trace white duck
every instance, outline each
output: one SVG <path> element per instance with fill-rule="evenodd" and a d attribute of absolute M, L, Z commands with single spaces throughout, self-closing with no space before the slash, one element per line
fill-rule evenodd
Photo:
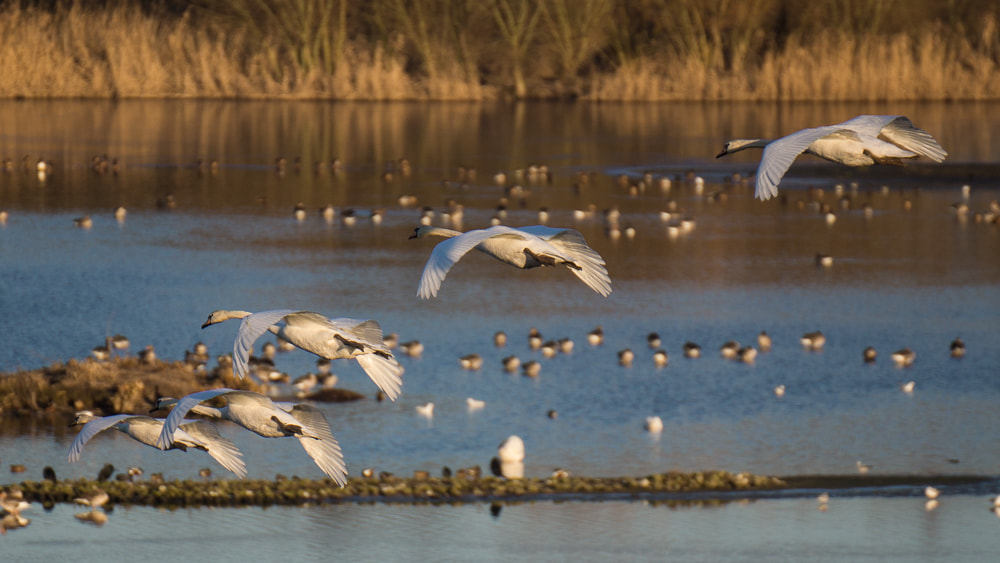
<path fill-rule="evenodd" d="M 392 353 L 383 341 L 381 328 L 376 321 L 341 318 L 330 319 L 317 313 L 307 311 L 277 310 L 254 313 L 243 311 L 217 310 L 210 314 L 202 328 L 234 318 L 243 319 L 234 346 L 233 358 L 235 375 L 242 378 L 248 371 L 249 355 L 255 341 L 268 330 L 297 347 L 327 359 L 356 359 L 375 384 L 393 401 L 397 398 L 401 390 L 403 368 L 394 358 Z"/>
<path fill-rule="evenodd" d="M 755 197 L 765 200 L 777 195 L 777 187 L 783 176 L 797 157 L 804 152 L 838 163 L 856 167 L 877 164 L 903 165 L 903 159 L 924 157 L 937 162 L 943 161 L 948 154 L 927 131 L 917 128 L 906 116 L 890 115 L 861 115 L 839 124 L 805 129 L 776 140 L 752 139 L 738 139 L 727 142 L 718 157 L 751 148 L 763 148 L 764 152 L 757 172 Z"/>
<path fill-rule="evenodd" d="M 144 444 L 162 449 L 178 449 L 182 451 L 192 448 L 205 451 L 224 467 L 241 478 L 246 476 L 246 466 L 242 458 L 242 454 L 233 442 L 221 436 L 218 431 L 210 422 L 201 420 L 178 420 L 172 431 L 164 437 L 164 447 L 158 446 L 158 439 L 161 435 L 164 424 L 164 420 L 141 415 L 121 414 L 104 417 L 98 417 L 89 411 L 79 411 L 71 426 L 84 425 L 72 443 L 68 452 L 68 461 L 73 464 L 80 459 L 82 451 L 86 443 L 100 432 L 112 428 L 124 433 Z"/>
<path fill-rule="evenodd" d="M 611 281 L 605 266 L 605 260 L 595 251 L 588 246 L 582 234 L 575 230 L 538 226 L 532 226 L 515 228 L 497 225 L 485 229 L 462 232 L 443 228 L 423 225 L 416 228 L 410 239 L 431 236 L 439 236 L 449 238 L 435 247 L 423 271 L 417 295 L 425 299 L 435 297 L 446 275 L 456 262 L 472 249 L 478 250 L 503 262 L 522 269 L 529 269 L 541 266 L 563 265 L 594 291 L 605 297 L 611 293 Z"/>
<path fill-rule="evenodd" d="M 219 419 L 229 420 L 263 437 L 296 437 L 309 455 L 324 472 L 341 486 L 345 486 L 347 472 L 340 446 L 332 434 L 327 419 L 319 409 L 307 404 L 275 403 L 269 398 L 256 392 L 222 388 L 193 393 L 180 399 L 160 398 L 156 408 L 174 407 L 163 423 L 163 429 L 155 443 L 160 449 L 167 449 L 170 444 L 170 436 L 179 426 L 188 412 Z M 225 399 L 225 406 L 217 408 L 199 404 L 215 398 Z"/>

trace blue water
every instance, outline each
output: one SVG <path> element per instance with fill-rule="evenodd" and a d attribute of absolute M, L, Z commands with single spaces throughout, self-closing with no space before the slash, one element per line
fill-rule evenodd
<path fill-rule="evenodd" d="M 467 131 L 440 126 L 445 109 L 384 109 L 423 124 L 442 139 L 430 146 L 423 131 L 380 119 L 377 107 L 343 109 L 362 118 L 331 132 L 314 127 L 299 105 L 276 116 L 237 104 L 216 116 L 207 105 L 196 113 L 213 128 L 182 124 L 180 133 L 155 119 L 163 107 L 149 102 L 150 130 L 120 138 L 93 131 L 50 130 L 0 139 L 7 155 L 45 151 L 59 166 L 44 182 L 27 173 L 0 174 L 0 208 L 11 212 L 0 232 L 0 308 L 7 316 L 0 370 L 31 368 L 85 356 L 109 334 L 126 334 L 134 352 L 152 344 L 161 358 L 178 360 L 200 340 L 216 355 L 230 352 L 236 323 L 199 329 L 212 309 L 302 308 L 336 316 L 378 319 L 385 332 L 425 343 L 423 358 L 405 358 L 404 395 L 395 403 L 373 401 L 375 387 L 353 361 L 334 362 L 341 385 L 370 397 L 355 403 L 322 405 L 354 476 L 367 466 L 400 474 L 488 464 L 501 440 L 514 433 L 526 442 L 525 474 L 543 477 L 559 466 L 579 475 L 639 475 L 670 470 L 724 469 L 776 475 L 853 473 L 860 459 L 876 473 L 996 475 L 1000 465 L 996 367 L 1000 351 L 1000 229 L 956 219 L 951 210 L 962 183 L 972 183 L 970 209 L 983 211 L 1000 192 L 987 164 L 999 158 L 947 128 L 937 136 L 959 163 L 984 167 L 971 180 L 948 168 L 860 172 L 808 161 L 788 176 L 789 204 L 754 202 L 751 191 L 720 183 L 733 171 L 753 171 L 753 161 L 714 161 L 702 128 L 712 108 L 686 112 L 663 111 L 674 123 L 667 149 L 653 149 L 656 134 L 637 121 L 618 124 L 621 143 L 609 150 L 607 122 L 569 110 L 530 106 L 532 135 L 482 125 Z M 54 558 L 84 541 L 96 554 L 114 542 L 170 543 L 170 537 L 187 536 L 193 549 L 227 537 L 241 545 L 232 555 L 278 551 L 317 559 L 344 542 L 348 559 L 501 558 L 516 544 L 541 560 L 606 557 L 775 560 L 828 559 L 975 560 L 993 546 L 981 527 L 998 525 L 983 496 L 959 494 L 926 513 L 919 498 L 850 498 L 819 515 L 812 500 L 769 499 L 718 508 L 667 509 L 626 502 L 515 505 L 492 519 L 485 504 L 451 507 L 353 506 L 164 512 L 143 508 L 117 509 L 100 530 L 74 521 L 69 506 L 31 515 L 33 524 L 4 538 L 27 548 L 49 541 Z M 508 225 L 534 224 L 541 204 L 551 208 L 550 224 L 576 227 L 607 260 L 615 291 L 605 300 L 564 271 L 520 271 L 471 254 L 451 270 L 436 300 L 417 300 L 415 286 L 434 241 L 408 240 L 420 211 L 395 204 L 399 193 L 413 193 L 439 211 L 450 197 L 466 204 L 464 229 L 486 225 L 500 195 L 491 173 L 535 161 L 550 162 L 554 184 L 534 186 L 524 208 L 512 204 Z M 193 478 L 202 466 L 225 472 L 202 453 L 159 452 L 110 431 L 90 441 L 77 465 L 64 460 L 75 431 L 45 413 L 6 421 L 0 431 L 0 484 L 38 478 L 47 464 L 62 478 L 91 477 L 108 460 L 120 469 L 133 465 L 174 478 Z M 262 439 L 230 425 L 219 426 L 244 452 L 251 478 L 323 476 L 295 441 Z M 854 180 L 876 212 L 870 220 L 857 211 L 839 212 L 835 225 L 794 204 L 809 182 L 831 187 Z M 728 202 L 714 204 L 680 181 L 668 196 L 651 190 L 632 198 L 614 184 L 619 170 L 671 175 L 692 169 L 709 179 L 706 191 L 729 190 Z M 575 223 L 571 211 L 590 203 L 619 206 L 636 239 L 609 240 L 600 218 Z M 272 172 L 274 154 L 312 158 L 346 155 L 342 175 Z M 327 203 L 359 209 L 387 208 L 383 225 L 326 223 L 315 210 Z M 761 329 L 774 337 L 774 348 L 750 365 L 723 359 L 717 349 L 729 339 L 752 345 Z M 658 216 L 669 196 L 698 221 L 693 233 L 670 239 Z M 526 345 L 532 326 L 551 339 L 573 338 L 574 352 L 547 360 Z M 84 165 L 95 144 L 123 157 L 119 176 L 97 176 Z M 500 359 L 510 354 L 543 362 L 537 380 L 502 371 Z M 314 369 L 315 356 L 297 351 L 278 355 L 277 367 L 295 377 Z M 379 175 L 387 159 L 409 157 L 415 175 L 386 182 Z M 663 370 L 653 367 L 645 335 L 658 331 L 671 360 Z M 478 180 L 463 186 L 441 184 L 459 164 L 478 167 Z M 992 112 L 958 108 L 985 135 L 997 127 Z M 823 330 L 828 342 L 821 352 L 805 351 L 797 340 L 812 330 Z M 913 367 L 895 368 L 888 355 L 906 345 L 918 353 Z M 216 175 L 188 167 L 195 156 L 224 159 Z M 328 541 L 302 530 L 307 521 L 340 528 Z M 486 361 L 479 372 L 462 371 L 457 359 L 475 351 Z M 594 181 L 577 196 L 571 187 L 579 170 L 594 172 Z M 960 335 L 970 352 L 961 360 L 948 357 L 948 344 Z M 702 359 L 684 359 L 680 347 L 688 340 L 703 345 Z M 231 132 L 250 122 L 271 135 L 242 138 Z M 645 433 L 642 423 L 653 414 L 664 419 L 662 435 Z M 604 345 L 591 347 L 584 336 L 600 324 L 607 334 Z M 627 346 L 637 353 L 633 367 L 618 366 L 616 353 Z M 138 108 L 126 104 L 98 110 L 122 120 Z M 292 206 L 303 200 L 311 211 L 303 224 L 292 219 Z M 158 212 L 154 202 L 171 192 L 178 209 Z M 483 121 L 503 122 L 503 109 L 481 108 Z M 871 344 L 880 354 L 873 366 L 861 362 L 861 351 Z M 115 223 L 110 210 L 121 203 L 130 209 L 124 224 Z M 833 268 L 816 268 L 816 251 L 835 256 Z M 0 124 L 21 121 L 20 114 L 0 106 Z M 414 407 L 433 401 L 434 419 L 420 417 Z M 74 228 L 72 219 L 92 214 L 93 229 Z M 575 125 L 566 132 L 549 113 L 564 113 Z M 503 350 L 491 344 L 497 329 L 511 336 Z M 305 144 L 294 131 L 312 130 L 319 143 Z M 237 523 L 206 533 L 206 519 Z M 469 412 L 466 397 L 486 400 L 485 409 Z M 62 107 L 70 116 L 88 107 L 68 102 Z M 6 472 L 13 462 L 27 465 L 25 475 Z M 931 129 L 943 108 L 927 109 Z M 175 135 L 191 142 L 158 143 Z"/>

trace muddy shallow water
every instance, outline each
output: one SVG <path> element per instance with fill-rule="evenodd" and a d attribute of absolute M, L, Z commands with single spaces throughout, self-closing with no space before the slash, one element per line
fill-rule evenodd
<path fill-rule="evenodd" d="M 972 186 L 968 204 L 975 213 L 999 197 L 1000 113 L 991 105 L 824 106 L 527 104 L 523 106 L 140 102 L 8 102 L 0 105 L 0 157 L 43 156 L 57 166 L 46 178 L 18 170 L 0 175 L 0 207 L 10 214 L 0 233 L 0 303 L 8 319 L 0 367 L 7 371 L 85 356 L 110 334 L 126 334 L 135 352 L 149 343 L 162 358 L 177 359 L 201 340 L 215 355 L 230 351 L 237 326 L 198 328 L 212 309 L 303 308 L 334 316 L 378 319 L 385 331 L 426 344 L 421 359 L 404 357 L 404 395 L 395 403 L 368 401 L 324 406 L 353 475 L 368 467 L 400 473 L 487 464 L 502 438 L 518 433 L 527 445 L 526 474 L 542 476 L 561 466 L 581 475 L 638 475 L 669 470 L 720 469 L 778 475 L 854 472 L 859 459 L 883 473 L 996 475 L 1000 466 L 996 367 L 1000 354 L 1000 228 L 956 219 L 951 205 L 962 200 L 960 185 Z M 436 300 L 418 301 L 415 286 L 434 241 L 407 239 L 421 212 L 397 204 L 399 194 L 411 194 L 440 213 L 450 198 L 465 205 L 463 229 L 487 225 L 502 192 L 491 176 L 532 163 L 548 164 L 553 182 L 524 182 L 531 195 L 509 203 L 508 225 L 537 224 L 539 207 L 550 208 L 549 225 L 576 227 L 607 260 L 615 291 L 604 300 L 564 271 L 518 271 L 481 256 L 468 255 L 451 270 Z M 751 190 L 724 182 L 735 172 L 752 173 L 759 155 L 742 153 L 729 160 L 713 158 L 728 137 L 771 136 L 864 113 L 906 113 L 951 153 L 946 164 L 851 170 L 803 156 L 780 186 L 790 201 L 755 202 Z M 92 440 L 75 466 L 64 461 L 73 433 L 62 420 L 41 416 L 6 420 L 0 431 L 0 483 L 39 478 L 45 464 L 65 478 L 94 475 L 105 461 L 187 479 L 214 462 L 200 453 L 159 452 L 110 433 Z M 804 528 L 800 543 L 778 543 L 764 557 L 798 559 L 802 547 L 859 540 L 850 520 L 903 510 L 901 539 L 878 553 L 890 558 L 914 554 L 914 527 L 940 526 L 949 546 L 975 548 L 952 509 L 932 512 L 875 498 L 850 501 L 850 514 L 830 530 L 804 501 L 772 500 L 752 504 L 751 513 L 773 506 L 781 529 Z M 244 452 L 252 478 L 322 475 L 294 441 L 263 439 L 222 424 Z M 455 526 L 484 505 L 448 509 L 344 507 L 314 509 L 343 511 L 371 528 L 396 525 L 422 510 Z M 858 183 L 855 201 L 872 204 L 871 219 L 858 209 L 838 211 L 835 224 L 797 204 L 808 186 L 821 186 L 832 204 L 834 184 Z M 488 525 L 506 524 L 509 513 L 530 514 L 558 538 L 569 538 L 589 510 L 541 504 L 519 506 Z M 655 511 L 695 534 L 701 525 L 740 530 L 735 508 Z M 749 365 L 723 359 L 717 349 L 729 339 L 750 345 L 762 329 L 774 336 L 774 348 Z M 599 211 L 616 204 L 637 236 L 611 240 L 600 217 L 576 221 L 572 212 L 592 203 Z M 107 534 L 124 510 L 98 531 L 66 519 L 62 506 L 5 539 L 26 538 L 59 518 L 75 526 L 66 536 Z M 546 360 L 526 345 L 531 326 L 550 339 L 573 338 L 573 353 Z M 671 199 L 696 222 L 693 232 L 673 238 L 658 215 Z M 632 196 L 616 182 L 621 173 L 634 183 L 645 171 L 674 180 L 669 194 L 653 188 Z M 375 388 L 355 364 L 335 362 L 341 385 L 373 397 Z M 543 363 L 537 380 L 503 372 L 500 359 L 511 354 Z M 302 351 L 278 355 L 277 367 L 295 377 L 314 368 L 314 357 Z M 202 511 L 171 513 L 161 524 L 197 537 Z M 649 510 L 632 502 L 593 505 L 594 522 L 617 510 L 644 521 Z M 328 203 L 357 210 L 357 225 L 323 221 L 317 208 Z M 313 510 L 232 511 L 251 528 L 277 512 L 297 520 Z M 709 559 L 718 554 L 697 540 L 678 539 L 679 557 Z M 659 332 L 671 363 L 655 369 L 645 335 Z M 117 174 L 90 171 L 89 158 L 105 153 L 120 160 Z M 705 193 L 725 191 L 725 202 L 700 196 L 685 178 L 688 170 L 707 179 Z M 798 337 L 818 329 L 828 337 L 821 352 L 804 351 Z M 894 367 L 889 354 L 906 346 L 918 353 L 910 368 Z M 326 544 L 285 540 L 307 558 L 326 552 Z M 485 358 L 481 371 L 463 371 L 456 360 L 474 351 Z M 387 164 L 405 156 L 414 172 L 384 179 Z M 965 506 L 992 526 L 985 500 L 969 496 Z M 660 554 L 651 533 L 638 539 L 640 559 Z M 680 347 L 688 340 L 703 345 L 702 359 L 684 359 Z M 313 161 L 342 158 L 343 170 L 314 172 Z M 949 358 L 949 343 L 960 336 L 968 347 L 965 359 Z M 607 335 L 603 346 L 591 347 L 584 336 L 600 324 Z M 642 425 L 651 414 L 663 418 L 663 434 L 647 434 Z M 627 346 L 637 353 L 633 367 L 619 367 L 616 353 Z M 588 552 L 560 541 L 550 559 Z M 860 352 L 870 344 L 880 352 L 875 364 L 863 364 Z M 310 212 L 305 222 L 294 221 L 291 208 L 301 201 Z M 385 222 L 373 226 L 366 217 L 374 208 L 385 208 Z M 413 407 L 433 401 L 434 419 L 418 416 Z M 817 251 L 834 256 L 830 269 L 815 266 Z M 491 343 L 497 329 L 511 336 L 503 350 Z M 477 179 L 461 181 L 458 166 L 475 167 Z M 469 412 L 465 397 L 486 400 L 486 408 Z M 73 219 L 89 213 L 91 229 L 74 228 Z M 840 560 L 870 552 L 863 541 L 857 551 L 829 557 Z M 120 225 L 110 211 L 119 204 L 130 212 Z M 278 155 L 290 162 L 282 175 L 273 166 Z M 10 463 L 26 464 L 26 474 L 7 473 Z M 506 532 L 530 538 L 531 525 Z M 218 171 L 194 163 L 218 158 Z M 157 209 L 169 194 L 177 207 Z"/>

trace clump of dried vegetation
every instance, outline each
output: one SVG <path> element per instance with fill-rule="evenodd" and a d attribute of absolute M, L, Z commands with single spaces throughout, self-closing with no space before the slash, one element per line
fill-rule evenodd
<path fill-rule="evenodd" d="M 15 415 L 43 411 L 68 414 L 87 408 L 100 413 L 134 413 L 149 412 L 159 396 L 179 397 L 203 389 L 223 386 L 232 388 L 258 390 L 256 384 L 250 379 L 236 379 L 228 365 L 220 366 L 209 372 L 197 370 L 188 363 L 156 361 L 149 363 L 133 357 L 125 357 L 102 362 L 91 359 L 71 360 L 32 370 L 0 375 L 0 415 Z"/>
<path fill-rule="evenodd" d="M 0 97 L 173 97 L 400 100 L 406 99 L 479 100 L 506 97 L 557 97 L 612 101 L 653 100 L 925 100 L 992 99 L 1000 98 L 1000 5 L 990 0 L 816 0 L 806 3 L 788 0 L 371 0 L 169 0 L 154 4 L 125 0 L 91 3 L 40 0 L 0 5 L 0 53 L 4 69 Z"/>

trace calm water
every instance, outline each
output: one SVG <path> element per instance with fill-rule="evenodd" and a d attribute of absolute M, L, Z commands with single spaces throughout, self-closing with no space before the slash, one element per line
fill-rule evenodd
<path fill-rule="evenodd" d="M 405 358 L 404 395 L 394 405 L 368 401 L 324 407 L 354 475 L 366 466 L 399 473 L 488 463 L 501 439 L 517 433 L 527 444 L 526 474 L 541 476 L 560 466 L 588 476 L 715 468 L 773 474 L 851 473 L 860 459 L 884 473 L 996 475 L 1000 466 L 997 362 L 1000 357 L 1000 229 L 956 220 L 950 209 L 967 183 L 973 212 L 1000 198 L 1000 108 L 995 105 L 528 105 L 513 106 L 61 101 L 0 103 L 0 158 L 45 157 L 57 166 L 43 181 L 33 173 L 0 173 L 0 207 L 11 215 L 0 231 L 0 306 L 10 319 L 0 351 L 0 370 L 31 368 L 86 355 L 109 334 L 127 334 L 134 351 L 150 343 L 162 358 L 178 359 L 199 340 L 219 354 L 231 349 L 236 325 L 198 329 L 211 309 L 303 308 L 335 316 L 377 319 L 387 331 L 427 345 L 422 359 Z M 220 531 L 259 553 L 262 543 L 309 558 L 328 553 L 331 545 L 304 533 L 255 534 L 277 514 L 294 522 L 336 527 L 352 558 L 428 558 L 470 520 L 481 543 L 454 546 L 455 554 L 503 556 L 506 543 L 527 542 L 541 558 L 558 559 L 608 552 L 645 557 L 800 559 L 819 550 L 830 559 L 939 559 L 944 552 L 974 560 L 993 540 L 980 529 L 999 525 L 982 496 L 958 494 L 929 514 L 918 499 L 854 498 L 820 515 L 813 500 L 772 499 L 714 509 L 669 510 L 625 502 L 515 505 L 492 519 L 486 505 L 439 507 L 354 506 L 162 513 L 146 508 L 118 509 L 100 531 L 73 521 L 69 506 L 34 515 L 35 523 L 3 540 L 35 548 L 59 528 L 65 550 L 82 541 L 98 550 L 109 541 L 157 542 L 180 534 L 206 545 L 205 518 L 227 523 Z M 803 156 L 780 187 L 795 202 L 810 184 L 826 188 L 857 181 L 859 201 L 872 203 L 874 217 L 842 210 L 832 227 L 813 211 L 752 199 L 752 191 L 720 183 L 734 172 L 752 173 L 759 154 L 713 159 L 729 137 L 775 137 L 806 126 L 836 122 L 861 113 L 904 113 L 932 133 L 950 153 L 946 165 L 852 171 Z M 607 259 L 615 293 L 603 300 L 565 271 L 518 271 L 481 256 L 468 256 L 451 271 L 436 301 L 415 298 L 417 279 L 434 242 L 406 240 L 420 214 L 395 202 L 406 193 L 441 212 L 449 198 L 465 205 L 464 229 L 487 225 L 501 193 L 491 175 L 537 162 L 550 166 L 553 184 L 531 184 L 524 205 L 512 202 L 507 225 L 535 224 L 540 206 L 551 209 L 550 225 L 573 226 Z M 107 461 L 185 479 L 213 461 L 197 453 L 160 452 L 108 433 L 90 442 L 79 464 L 64 463 L 73 434 L 63 419 L 7 420 L 0 430 L 0 464 L 25 463 L 28 474 L 0 473 L 0 483 L 40 478 L 41 466 L 52 465 L 61 477 L 92 476 Z M 271 478 L 275 473 L 322 476 L 295 441 L 267 440 L 221 425 L 245 453 L 251 477 Z M 655 189 L 631 197 L 614 179 L 618 174 L 682 176 L 689 170 L 706 177 L 706 192 L 727 189 L 728 201 L 712 203 L 681 181 L 666 195 Z M 717 348 L 729 339 L 751 344 L 762 329 L 774 336 L 775 348 L 750 366 L 722 359 Z M 598 210 L 617 204 L 636 239 L 609 239 L 600 218 L 575 222 L 571 211 L 593 203 Z M 573 353 L 546 360 L 526 346 L 531 326 L 550 338 L 573 338 Z M 697 221 L 693 233 L 672 239 L 658 216 L 671 198 Z M 503 373 L 499 359 L 510 354 L 544 363 L 538 380 Z M 374 387 L 354 363 L 337 362 L 341 385 L 372 396 Z M 316 210 L 327 204 L 356 209 L 361 218 L 355 227 L 323 222 Z M 315 358 L 303 351 L 279 355 L 278 367 L 295 377 L 312 369 Z M 644 338 L 651 330 L 661 334 L 671 365 L 657 371 Z M 86 165 L 93 154 L 118 157 L 119 174 L 95 175 Z M 798 336 L 821 329 L 829 340 L 823 352 L 804 352 Z M 405 156 L 413 166 L 412 176 L 382 179 L 387 164 Z M 906 345 L 918 353 L 914 366 L 896 369 L 887 356 Z M 634 533 L 595 533 L 608 520 L 642 523 Z M 475 351 L 485 358 L 482 371 L 462 371 L 456 358 Z M 773 542 L 749 541 L 763 517 L 774 522 Z M 301 157 L 303 169 L 274 173 L 277 156 Z M 314 173 L 312 162 L 342 158 L 342 173 Z M 680 348 L 688 339 L 704 346 L 703 359 L 685 360 Z M 650 414 L 664 419 L 664 434 L 651 437 L 641 426 Z M 958 335 L 969 347 L 966 359 L 950 359 L 947 346 Z M 608 335 L 602 347 L 587 346 L 584 335 L 599 324 Z M 637 352 L 633 368 L 619 367 L 616 352 L 628 346 Z M 860 351 L 870 344 L 881 353 L 875 365 L 863 365 Z M 365 219 L 372 208 L 386 208 L 384 224 L 374 226 Z M 881 545 L 857 521 L 886 527 Z M 833 268 L 816 268 L 816 251 L 834 255 Z M 413 407 L 435 402 L 434 420 L 419 417 Z M 475 167 L 476 181 L 459 182 L 458 166 Z M 491 344 L 496 329 L 512 337 L 504 350 Z M 301 201 L 311 213 L 302 224 L 290 212 Z M 92 230 L 73 228 L 73 218 L 92 215 Z M 484 399 L 486 408 L 469 413 L 465 397 Z M 589 185 L 573 190 L 577 172 L 593 174 Z M 170 194 L 178 207 L 159 212 L 156 202 Z M 193 165 L 198 158 L 221 162 L 217 172 Z M 117 204 L 130 210 L 122 225 L 110 213 Z M 142 521 L 165 534 L 146 538 Z M 932 550 L 921 542 L 932 528 L 936 539 Z M 556 541 L 538 545 L 539 528 Z M 911 395 L 898 388 L 909 380 L 917 385 Z M 781 383 L 788 389 L 780 400 L 771 390 Z M 679 534 L 660 538 L 664 526 Z"/>

